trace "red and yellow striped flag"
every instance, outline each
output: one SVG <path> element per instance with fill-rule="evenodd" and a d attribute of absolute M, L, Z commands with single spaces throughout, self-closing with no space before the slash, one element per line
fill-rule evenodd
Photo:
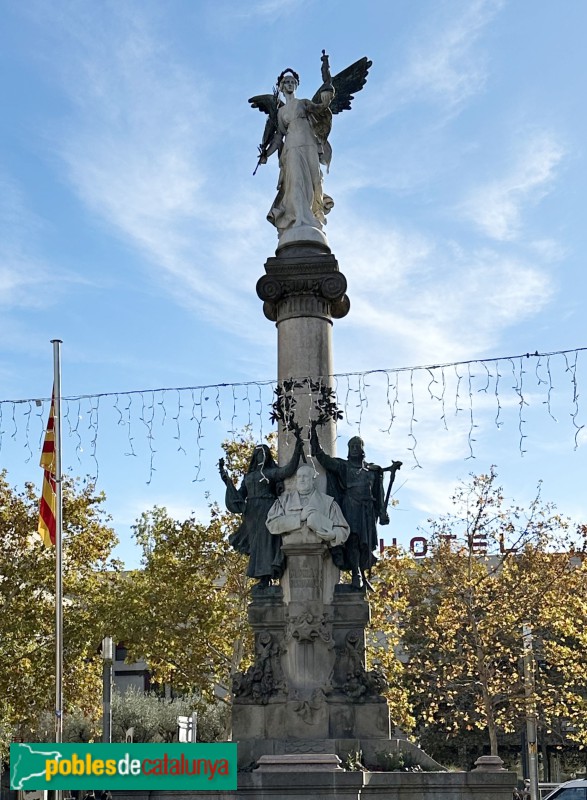
<path fill-rule="evenodd" d="M 40 461 L 40 465 L 44 471 L 42 494 L 40 501 L 38 531 L 46 547 L 56 544 L 56 506 L 57 502 L 56 491 L 56 463 L 55 440 L 55 419 L 54 398 L 52 398 L 48 422 Z"/>

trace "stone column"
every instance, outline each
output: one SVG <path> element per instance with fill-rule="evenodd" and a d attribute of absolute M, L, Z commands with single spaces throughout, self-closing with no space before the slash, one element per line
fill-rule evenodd
<path fill-rule="evenodd" d="M 337 261 L 328 248 L 305 244 L 296 244 L 280 248 L 276 257 L 269 258 L 265 265 L 266 274 L 257 282 L 257 293 L 264 302 L 263 309 L 265 316 L 276 323 L 278 331 L 278 381 L 307 377 L 332 387 L 333 362 L 332 355 L 332 319 L 345 317 L 351 305 L 346 294 L 346 279 L 339 270 Z M 309 420 L 317 415 L 313 410 L 314 399 L 307 387 L 294 389 L 296 422 L 305 426 L 305 436 L 309 434 Z M 319 429 L 319 437 L 324 451 L 334 456 L 336 432 L 334 423 L 330 422 Z M 279 427 L 279 460 L 282 465 L 290 458 L 294 443 L 293 436 Z M 325 482 L 321 481 L 320 489 L 325 490 Z"/>

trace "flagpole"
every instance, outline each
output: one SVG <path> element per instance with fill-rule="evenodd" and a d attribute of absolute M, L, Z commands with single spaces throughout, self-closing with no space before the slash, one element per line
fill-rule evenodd
<path fill-rule="evenodd" d="M 55 742 L 60 744 L 63 740 L 63 584 L 62 551 L 62 475 L 61 452 L 61 348 L 62 340 L 55 339 L 51 341 L 53 348 L 54 370 L 54 402 L 55 464 L 56 506 L 56 530 L 55 534 L 56 556 L 56 629 L 56 657 L 55 686 L 56 690 L 55 699 Z"/>

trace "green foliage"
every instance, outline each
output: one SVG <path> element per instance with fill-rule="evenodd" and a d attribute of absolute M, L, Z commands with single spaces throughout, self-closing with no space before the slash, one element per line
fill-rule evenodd
<path fill-rule="evenodd" d="M 587 743 L 584 673 L 587 669 L 587 596 L 584 564 L 579 557 L 578 542 L 567 521 L 537 497 L 528 510 L 506 504 L 494 472 L 477 477 L 457 491 L 453 500 L 456 512 L 432 522 L 429 558 L 404 560 L 404 581 L 399 588 L 406 605 L 400 611 L 401 642 L 405 653 L 404 681 L 417 724 L 414 732 L 429 744 L 436 738 L 441 743 L 483 732 L 493 754 L 498 752 L 498 736 L 520 730 L 525 712 L 524 688 L 519 666 L 522 651 L 521 632 L 523 623 L 531 623 L 545 664 L 537 669 L 535 700 L 539 706 L 539 721 L 544 730 L 552 732 L 562 717 L 576 726 L 571 735 L 582 744 Z M 474 552 L 479 535 L 486 537 L 488 556 Z"/>
<path fill-rule="evenodd" d="M 9 701 L 2 697 L 0 700 L 0 775 L 2 772 L 2 765 L 8 756 L 10 742 L 12 738 L 11 721 L 14 715 Z"/>
<path fill-rule="evenodd" d="M 152 692 L 147 694 L 141 691 L 131 689 L 123 694 L 114 693 L 112 700 L 112 741 L 125 741 L 126 731 L 134 727 L 133 738 L 135 742 L 148 742 L 157 741 L 170 742 L 177 741 L 178 716 L 190 716 L 195 710 L 198 714 L 197 723 L 197 741 L 215 741 L 222 740 L 226 726 L 227 706 L 219 702 L 205 703 L 200 696 L 188 695 L 167 700 Z"/>
<path fill-rule="evenodd" d="M 38 520 L 38 498 L 33 484 L 27 484 L 24 491 L 19 492 L 8 484 L 6 472 L 0 472 L 0 665 L 0 698 L 11 698 L 0 705 L 0 726 L 12 735 L 25 741 L 34 738 L 40 713 L 54 711 L 55 639 L 55 548 L 45 548 L 36 532 Z M 107 615 L 108 587 L 116 578 L 120 565 L 111 559 L 111 552 L 117 540 L 102 506 L 105 496 L 95 493 L 93 484 L 66 478 L 63 485 L 64 687 L 65 712 L 77 708 L 92 719 L 99 714 L 101 689 L 98 648 L 104 633 L 104 619 Z"/>
<path fill-rule="evenodd" d="M 63 723 L 63 742 L 91 742 L 100 740 L 101 728 L 101 717 L 98 707 L 94 717 L 87 716 L 80 708 L 74 708 L 64 714 Z M 32 741 L 49 742 L 54 741 L 55 726 L 53 712 L 43 711 L 36 720 Z"/>
<path fill-rule="evenodd" d="M 404 666 L 400 658 L 403 630 L 402 621 L 407 610 L 407 583 L 412 559 L 402 554 L 395 548 L 387 548 L 373 570 L 372 581 L 376 591 L 369 596 L 371 611 L 371 624 L 367 634 L 367 665 L 369 669 L 377 669 L 383 673 L 389 685 L 385 692 L 389 705 L 392 724 L 407 732 L 411 731 L 415 724 L 408 691 L 404 683 Z"/>
<path fill-rule="evenodd" d="M 361 750 L 355 750 L 349 752 L 344 760 L 342 765 L 344 770 L 352 772 L 362 771 L 366 771 L 366 768 L 363 764 L 363 755 Z"/>
<path fill-rule="evenodd" d="M 215 683 L 225 684 L 236 630 L 232 624 L 238 616 L 238 602 L 227 590 L 226 571 L 230 571 L 234 561 L 232 553 L 218 519 L 206 526 L 198 522 L 193 515 L 182 521 L 174 520 L 164 508 L 156 507 L 142 515 L 135 527 L 135 537 L 144 550 L 142 569 L 129 573 L 119 587 L 118 605 L 125 609 L 125 615 L 114 626 L 115 637 L 126 644 L 130 661 L 145 658 L 156 681 L 160 683 L 172 683 L 177 690 L 211 692 Z"/>
<path fill-rule="evenodd" d="M 383 752 L 376 753 L 377 759 L 377 767 L 383 771 L 394 772 L 420 772 L 424 771 L 420 764 L 408 753 L 404 753 L 400 751 L 395 753 Z"/>
<path fill-rule="evenodd" d="M 142 569 L 128 574 L 118 587 L 115 605 L 125 609 L 124 617 L 113 621 L 114 635 L 127 646 L 129 660 L 145 658 L 157 683 L 171 683 L 177 692 L 197 692 L 212 702 L 216 684 L 230 690 L 230 676 L 251 656 L 252 636 L 246 621 L 249 582 L 245 575 L 246 559 L 231 548 L 227 539 L 240 522 L 240 518 L 222 510 L 217 503 L 210 503 L 210 521 L 206 524 L 199 522 L 193 514 L 183 522 L 173 519 L 165 508 L 155 507 L 141 516 L 134 527 L 135 537 L 143 552 Z M 223 443 L 227 469 L 237 483 L 246 471 L 254 445 L 249 431 L 239 437 Z"/>

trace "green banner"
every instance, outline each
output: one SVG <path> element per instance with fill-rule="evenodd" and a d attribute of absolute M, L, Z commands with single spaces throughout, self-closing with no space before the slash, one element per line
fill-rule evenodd
<path fill-rule="evenodd" d="M 86 744 L 20 743 L 10 745 L 10 785 L 13 790 L 145 790 L 237 790 L 237 743 L 180 743 L 114 744 L 104 743 Z"/>

